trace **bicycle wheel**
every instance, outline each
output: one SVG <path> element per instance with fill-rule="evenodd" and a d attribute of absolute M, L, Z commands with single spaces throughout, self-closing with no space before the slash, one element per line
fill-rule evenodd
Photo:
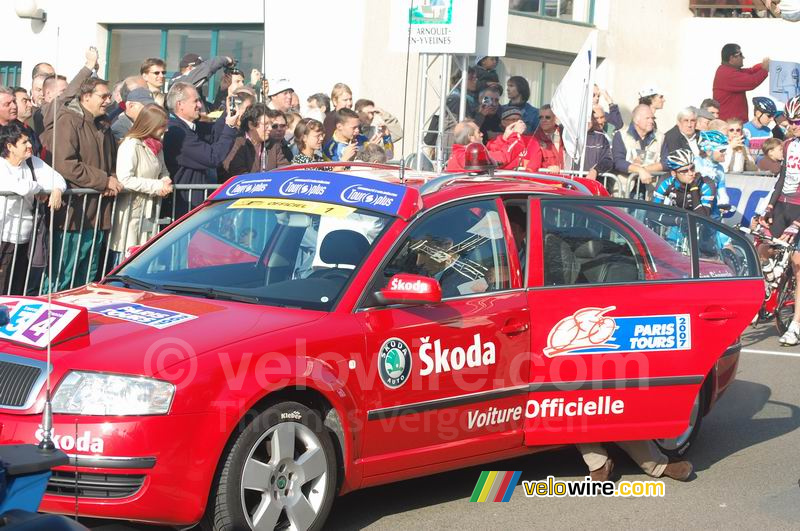
<path fill-rule="evenodd" d="M 794 313 L 795 303 L 795 276 L 793 271 L 790 266 L 784 273 L 778 286 L 778 298 L 775 313 L 776 325 L 780 335 L 785 333 L 792 321 Z"/>

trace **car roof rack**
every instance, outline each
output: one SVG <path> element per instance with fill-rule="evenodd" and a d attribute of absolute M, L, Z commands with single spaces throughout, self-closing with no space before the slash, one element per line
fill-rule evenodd
<path fill-rule="evenodd" d="M 477 183 L 486 182 L 509 181 L 524 182 L 529 183 L 533 182 L 561 184 L 587 194 L 591 195 L 591 191 L 586 186 L 581 183 L 571 179 L 559 176 L 508 170 L 503 170 L 490 173 L 455 173 L 442 175 L 427 182 L 420 189 L 420 194 L 424 195 L 436 192 L 445 186 L 457 182 L 468 182 Z"/>

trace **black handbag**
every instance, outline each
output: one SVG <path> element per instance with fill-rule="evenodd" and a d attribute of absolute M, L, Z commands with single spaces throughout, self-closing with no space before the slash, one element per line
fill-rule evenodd
<path fill-rule="evenodd" d="M 49 254 L 49 230 L 50 210 L 46 203 L 35 200 L 34 206 L 35 210 L 34 215 L 36 222 L 32 235 L 32 240 L 31 244 L 33 249 L 31 260 L 31 266 L 37 268 L 43 268 L 47 266 Z M 28 158 L 26 162 L 32 174 L 32 178 L 36 181 L 35 172 L 33 166 L 32 158 Z"/>

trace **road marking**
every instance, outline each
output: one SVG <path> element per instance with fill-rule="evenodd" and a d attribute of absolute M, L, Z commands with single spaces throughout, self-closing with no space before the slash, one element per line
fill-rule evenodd
<path fill-rule="evenodd" d="M 800 352 L 788 352 L 774 351 L 760 350 L 746 349 L 742 349 L 742 353 L 749 353 L 767 355 L 783 356 L 790 357 L 800 357 Z"/>

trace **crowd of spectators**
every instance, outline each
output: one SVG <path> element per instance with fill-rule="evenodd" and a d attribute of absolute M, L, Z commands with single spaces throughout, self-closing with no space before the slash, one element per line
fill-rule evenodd
<path fill-rule="evenodd" d="M 10 268 L 42 267 L 41 251 L 26 248 L 34 233 L 33 220 L 48 218 L 45 205 L 49 205 L 54 226 L 52 290 L 61 290 L 99 277 L 121 259 L 128 247 L 141 244 L 158 231 L 161 217 L 179 217 L 202 202 L 206 194 L 199 190 L 173 189 L 175 185 L 214 186 L 237 174 L 266 171 L 291 164 L 360 161 L 383 162 L 396 158 L 393 145 L 405 134 L 397 118 L 371 98 L 356 99 L 348 84 L 336 83 L 329 92 L 307 95 L 304 106 L 288 78 L 266 79 L 259 71 L 242 72 L 232 57 L 207 58 L 186 53 L 168 84 L 166 63 L 160 58 L 144 58 L 139 73 L 113 84 L 97 77 L 98 51 L 89 47 L 84 66 L 69 80 L 46 63 L 37 64 L 32 73 L 31 90 L 0 87 L 0 129 L 4 182 L 1 191 L 22 196 L 22 201 L 4 196 L 3 246 L 0 250 L 0 281 L 10 278 Z M 711 98 L 679 112 L 674 125 L 655 115 L 664 107 L 665 95 L 653 84 L 640 89 L 628 124 L 608 92 L 595 85 L 582 169 L 592 179 L 613 171 L 617 185 L 649 199 L 654 193 L 657 174 L 671 169 L 666 162 L 673 152 L 687 150 L 699 159 L 712 157 L 723 172 L 750 170 L 779 171 L 783 154 L 781 141 L 799 133 L 771 103 L 759 98 L 750 116 L 745 92 L 758 86 L 767 76 L 768 60 L 745 69 L 741 49 L 733 43 L 724 47 Z M 461 103 L 461 72 L 454 74 L 445 128 L 455 143 L 445 171 L 463 171 L 465 146 L 473 142 L 484 143 L 500 168 L 557 172 L 567 170 L 562 128 L 551 105 L 532 106 L 529 82 L 523 76 L 512 76 L 502 85 L 497 74 L 498 57 L 481 57 L 468 69 L 464 95 L 467 120 L 455 122 Z M 699 132 L 716 129 L 725 139 L 725 148 L 705 152 Z M 96 192 L 75 201 L 61 201 L 60 192 L 67 188 L 91 189 Z M 220 89 L 213 102 L 207 99 L 208 80 L 220 73 Z M 715 174 L 715 194 L 725 186 Z M 100 261 L 107 252 L 109 265 Z"/>

